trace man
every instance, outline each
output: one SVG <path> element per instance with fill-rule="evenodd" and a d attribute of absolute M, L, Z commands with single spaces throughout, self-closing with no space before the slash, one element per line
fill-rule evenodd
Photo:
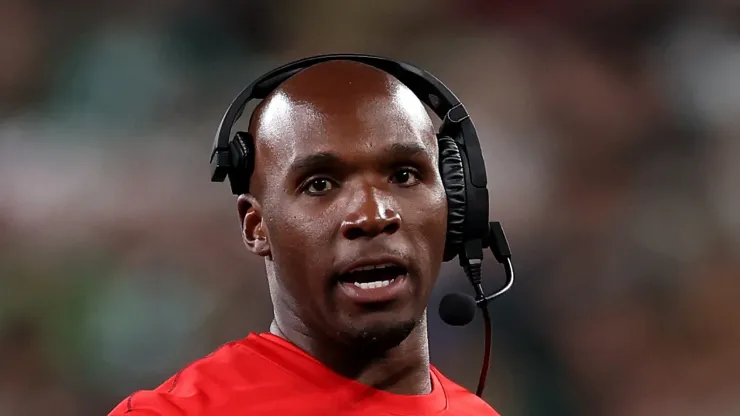
<path fill-rule="evenodd" d="M 245 339 L 227 344 L 208 357 L 195 362 L 153 391 L 138 392 L 122 402 L 110 415 L 432 415 L 497 415 L 485 402 L 448 379 L 430 365 L 426 327 L 426 306 L 442 262 L 446 229 L 447 202 L 438 167 L 438 149 L 433 125 L 422 103 L 394 77 L 369 66 L 349 61 L 330 61 L 310 67 L 287 80 L 258 106 L 248 127 L 255 141 L 255 167 L 248 195 L 241 195 L 237 202 L 245 243 L 250 251 L 264 258 L 275 315 L 269 333 L 251 334 Z"/>

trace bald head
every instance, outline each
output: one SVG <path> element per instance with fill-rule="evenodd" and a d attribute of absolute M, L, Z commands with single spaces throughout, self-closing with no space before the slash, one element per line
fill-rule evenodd
<path fill-rule="evenodd" d="M 272 125 L 282 125 L 296 108 L 311 116 L 328 116 L 354 118 L 364 122 L 376 119 L 384 114 L 378 114 L 377 109 L 388 106 L 388 110 L 397 112 L 396 116 L 405 117 L 418 128 L 431 128 L 431 121 L 421 101 L 404 85 L 390 74 L 368 65 L 352 61 L 328 61 L 305 69 L 287 80 L 268 96 L 255 111 L 251 120 L 250 131 L 256 135 L 265 134 L 264 139 L 269 140 Z M 313 117 L 313 121 L 321 121 Z"/>

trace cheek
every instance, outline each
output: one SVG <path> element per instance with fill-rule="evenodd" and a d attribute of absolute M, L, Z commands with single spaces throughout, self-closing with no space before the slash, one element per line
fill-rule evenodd
<path fill-rule="evenodd" d="M 445 191 L 440 184 L 440 188 L 430 193 L 429 197 L 425 199 L 424 203 L 416 206 L 414 217 L 418 218 L 415 222 L 415 228 L 419 229 L 418 238 L 423 241 L 417 241 L 418 246 L 430 251 L 427 254 L 429 260 L 436 263 L 439 257 L 439 263 L 443 255 L 445 241 L 446 237 L 447 219 L 447 201 Z"/>
<path fill-rule="evenodd" d="M 437 189 L 433 192 L 427 205 L 429 212 L 428 218 L 430 227 L 435 229 L 436 232 L 440 233 L 444 236 L 447 226 L 447 197 L 444 189 L 440 182 Z"/>
<path fill-rule="evenodd" d="M 435 220 L 430 220 L 429 229 L 433 230 L 430 238 L 434 240 L 431 244 L 435 260 L 439 259 L 440 263 L 443 256 L 446 238 L 447 222 L 447 203 L 446 196 L 443 191 L 442 196 L 435 206 L 436 208 L 432 216 Z"/>
<path fill-rule="evenodd" d="M 276 216 L 267 221 L 273 262 L 283 283 L 298 295 L 301 290 L 313 290 L 323 285 L 325 272 L 327 268 L 328 256 L 329 251 L 323 248 L 329 240 L 326 234 L 328 227 L 323 217 L 307 218 L 286 212 L 284 215 Z"/>

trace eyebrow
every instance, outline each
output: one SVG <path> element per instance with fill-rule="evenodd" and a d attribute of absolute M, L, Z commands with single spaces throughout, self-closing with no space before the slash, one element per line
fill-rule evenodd
<path fill-rule="evenodd" d="M 320 152 L 298 158 L 289 166 L 289 173 L 299 175 L 304 173 L 323 169 L 333 165 L 340 164 L 341 160 L 339 156 L 334 153 L 328 152 Z"/>
<path fill-rule="evenodd" d="M 420 145 L 416 143 L 394 143 L 384 150 L 384 153 L 388 155 L 392 159 L 398 158 L 409 157 L 416 157 L 426 155 L 428 153 L 426 149 Z"/>
<path fill-rule="evenodd" d="M 343 162 L 338 154 L 330 152 L 320 152 L 297 158 L 290 166 L 288 171 L 292 174 L 298 174 L 325 169 L 334 165 L 341 165 Z M 393 160 L 423 156 L 428 154 L 427 149 L 416 143 L 394 143 L 382 150 L 382 154 L 386 155 L 389 160 Z"/>

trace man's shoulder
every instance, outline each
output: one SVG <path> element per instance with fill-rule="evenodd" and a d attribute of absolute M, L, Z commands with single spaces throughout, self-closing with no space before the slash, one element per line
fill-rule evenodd
<path fill-rule="evenodd" d="M 470 391 L 448 378 L 436 368 L 432 367 L 437 377 L 439 378 L 448 400 L 448 412 L 453 415 L 484 416 L 500 416 L 487 402 Z"/>
<path fill-rule="evenodd" d="M 146 416 L 177 414 L 201 414 L 222 406 L 229 406 L 235 391 L 239 391 L 239 397 L 245 400 L 257 397 L 264 398 L 272 390 L 269 375 L 275 373 L 276 367 L 268 360 L 262 357 L 249 347 L 248 339 L 226 343 L 207 356 L 194 361 L 159 386 L 152 390 L 141 390 L 132 394 L 120 403 L 109 415 Z"/>

